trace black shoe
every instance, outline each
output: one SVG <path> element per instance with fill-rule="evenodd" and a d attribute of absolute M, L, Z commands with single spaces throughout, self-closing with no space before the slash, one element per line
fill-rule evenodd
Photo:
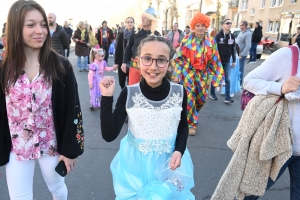
<path fill-rule="evenodd" d="M 217 95 L 212 95 L 212 94 L 208 97 L 211 97 L 209 98 L 213 100 L 217 100 L 219 99 L 215 96 Z"/>
<path fill-rule="evenodd" d="M 90 109 L 92 111 L 95 109 L 91 106 Z"/>
<path fill-rule="evenodd" d="M 79 71 L 80 72 L 82 72 L 81 68 Z"/>
<path fill-rule="evenodd" d="M 235 101 L 231 98 L 226 98 L 224 102 L 228 104 L 231 103 L 233 103 Z"/>

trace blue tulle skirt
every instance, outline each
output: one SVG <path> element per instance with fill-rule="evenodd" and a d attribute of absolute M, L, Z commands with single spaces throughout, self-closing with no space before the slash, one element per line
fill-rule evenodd
<path fill-rule="evenodd" d="M 239 59 L 237 53 L 236 55 L 236 66 L 233 68 L 231 68 L 230 77 L 230 95 L 232 95 L 238 92 L 240 92 L 241 88 L 240 90 L 240 80 Z M 224 94 L 225 94 L 225 86 L 223 86 L 222 89 L 221 93 Z M 230 60 L 230 66 L 232 63 L 232 56 Z"/>
<path fill-rule="evenodd" d="M 120 149 L 114 158 L 110 166 L 113 177 L 113 184 L 116 196 L 116 200 L 175 200 L 193 200 L 195 199 L 194 195 L 189 190 L 194 187 L 193 170 L 193 164 L 188 150 L 186 149 L 181 161 L 181 166 L 175 170 L 168 169 L 168 163 L 173 151 L 168 153 L 166 152 L 157 151 L 157 148 L 152 149 L 149 147 L 146 153 L 139 150 L 139 149 L 143 140 L 135 139 L 130 132 L 121 140 Z M 176 135 L 172 139 L 172 144 L 175 144 Z M 159 141 L 161 145 L 165 141 Z"/>

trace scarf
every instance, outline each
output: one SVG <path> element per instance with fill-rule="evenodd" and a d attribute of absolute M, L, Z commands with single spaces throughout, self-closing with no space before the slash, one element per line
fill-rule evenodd
<path fill-rule="evenodd" d="M 125 29 L 124 32 L 124 40 L 125 38 L 127 42 L 126 45 L 127 46 L 129 42 L 129 40 L 131 36 L 131 34 L 132 34 L 134 29 L 133 28 L 130 32 L 128 29 Z"/>
<path fill-rule="evenodd" d="M 83 29 L 79 28 L 81 31 L 81 40 L 84 41 L 85 39 L 85 37 L 86 29 Z"/>

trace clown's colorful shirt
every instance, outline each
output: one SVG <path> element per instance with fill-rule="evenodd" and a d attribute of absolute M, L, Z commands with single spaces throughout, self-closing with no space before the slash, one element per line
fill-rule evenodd
<path fill-rule="evenodd" d="M 219 86 L 224 80 L 224 71 L 221 63 L 217 46 L 214 39 L 206 34 L 200 42 L 193 33 L 184 37 L 181 44 L 180 49 L 175 60 L 174 71 L 174 76 L 179 78 L 181 84 L 186 88 L 188 92 L 196 93 L 197 97 L 201 97 L 201 106 L 206 102 L 207 96 L 210 80 L 211 79 L 212 83 L 215 87 Z"/>

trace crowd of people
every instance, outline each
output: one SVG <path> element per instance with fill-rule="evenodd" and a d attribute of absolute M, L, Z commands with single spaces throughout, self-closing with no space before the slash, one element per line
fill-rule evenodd
<path fill-rule="evenodd" d="M 90 91 L 90 109 L 101 108 L 100 117 L 102 138 L 109 143 L 117 138 L 125 122 L 128 122 L 128 133 L 121 141 L 119 150 L 110 165 L 116 199 L 179 199 L 195 200 L 191 190 L 194 186 L 194 173 L 192 159 L 187 147 L 187 135 L 196 136 L 199 119 L 199 113 L 208 99 L 218 100 L 216 93 L 220 88 L 225 97 L 224 102 L 229 104 L 234 102 L 232 97 L 243 88 L 252 93 L 254 97 L 248 104 L 236 130 L 228 142 L 229 147 L 235 152 L 212 197 L 212 200 L 257 199 L 276 182 L 285 170 L 289 168 L 291 183 L 290 200 L 300 199 L 300 88 L 299 54 L 300 38 L 296 34 L 292 39 L 293 43 L 290 48 L 282 48 L 274 53 L 263 63 L 244 78 L 244 69 L 246 58 L 250 52 L 250 62 L 255 62 L 255 49 L 259 40 L 261 28 L 258 23 L 253 35 L 250 31 L 246 20 L 240 23 L 241 32 L 236 39 L 230 31 L 232 23 L 230 19 L 222 20 L 222 31 L 213 30 L 209 35 L 210 18 L 200 12 L 194 15 L 190 23 L 183 31 L 179 29 L 179 23 L 174 23 L 171 31 L 163 37 L 156 29 L 157 18 L 155 9 L 150 7 L 143 12 L 140 22 L 129 16 L 116 31 L 108 27 L 108 23 L 104 20 L 95 33 L 90 25 L 80 21 L 74 33 L 66 21 L 62 27 L 56 23 L 56 15 L 50 12 L 47 17 L 44 10 L 37 2 L 30 0 L 17 0 L 10 8 L 4 30 L 5 52 L 0 68 L 0 166 L 6 165 L 6 176 L 10 199 L 33 199 L 33 176 L 35 161 L 39 163 L 44 179 L 54 199 L 65 200 L 69 194 L 63 177 L 74 169 L 78 158 L 84 151 L 84 138 L 83 121 L 76 78 L 71 64 L 68 59 L 71 40 L 75 43 L 75 52 L 79 72 L 88 71 L 87 80 Z M 113 76 L 105 76 L 105 71 L 118 70 L 119 84 L 122 90 L 113 109 L 116 82 Z M 108 66 L 109 55 L 115 54 L 113 67 Z M 260 174 L 251 174 L 262 171 L 266 174 Z"/>

